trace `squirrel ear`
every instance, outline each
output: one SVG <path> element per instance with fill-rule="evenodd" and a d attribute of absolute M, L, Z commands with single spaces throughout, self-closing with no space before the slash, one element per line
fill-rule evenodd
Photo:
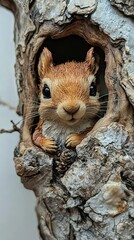
<path fill-rule="evenodd" d="M 99 68 L 99 56 L 97 55 L 94 56 L 94 48 L 93 47 L 91 48 L 90 49 L 87 53 L 86 57 L 86 61 L 88 64 L 90 71 L 95 75 L 97 72 Z"/>
<path fill-rule="evenodd" d="M 43 78 L 45 73 L 49 70 L 50 66 L 53 64 L 53 60 L 51 52 L 46 48 L 44 48 L 42 53 L 41 54 L 39 61 L 38 68 L 38 73 L 41 80 Z"/>

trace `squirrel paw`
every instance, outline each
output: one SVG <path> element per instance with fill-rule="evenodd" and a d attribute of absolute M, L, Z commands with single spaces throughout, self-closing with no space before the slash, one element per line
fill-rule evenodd
<path fill-rule="evenodd" d="M 42 138 L 40 143 L 40 147 L 45 151 L 49 153 L 55 153 L 57 150 L 57 145 L 55 141 L 53 139 L 49 138 Z"/>
<path fill-rule="evenodd" d="M 79 143 L 83 140 L 83 136 L 81 134 L 76 133 L 68 135 L 65 142 L 65 146 L 68 147 L 74 148 L 79 144 L 81 144 Z"/>

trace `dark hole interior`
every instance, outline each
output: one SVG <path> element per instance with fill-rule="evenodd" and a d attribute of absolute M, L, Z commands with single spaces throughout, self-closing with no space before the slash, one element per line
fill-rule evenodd
<path fill-rule="evenodd" d="M 91 47 L 84 39 L 80 37 L 75 35 L 70 35 L 72 36 L 64 37 L 66 38 L 54 39 L 50 38 L 46 39 L 45 43 L 45 47 L 47 47 L 52 53 L 54 62 L 56 65 L 62 63 L 69 61 L 73 61 L 74 60 L 78 62 L 81 62 L 85 60 L 86 54 L 90 47 Z"/>

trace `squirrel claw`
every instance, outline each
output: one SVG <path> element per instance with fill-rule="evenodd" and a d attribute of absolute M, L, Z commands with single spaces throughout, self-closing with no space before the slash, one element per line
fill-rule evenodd
<path fill-rule="evenodd" d="M 47 152 L 50 153 L 55 153 L 57 150 L 57 145 L 55 141 L 53 139 L 49 138 L 43 138 L 40 144 L 42 149 Z"/>
<path fill-rule="evenodd" d="M 75 148 L 79 143 L 80 145 L 80 141 L 81 142 L 83 138 L 81 134 L 76 133 L 68 135 L 65 142 L 65 146 L 68 147 Z"/>

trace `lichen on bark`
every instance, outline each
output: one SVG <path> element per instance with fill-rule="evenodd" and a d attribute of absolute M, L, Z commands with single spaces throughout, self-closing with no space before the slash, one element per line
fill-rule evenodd
<path fill-rule="evenodd" d="M 126 15 L 129 16 L 134 17 L 134 4 L 133 0 L 110 0 L 110 3 L 114 6 L 116 7 Z"/>

